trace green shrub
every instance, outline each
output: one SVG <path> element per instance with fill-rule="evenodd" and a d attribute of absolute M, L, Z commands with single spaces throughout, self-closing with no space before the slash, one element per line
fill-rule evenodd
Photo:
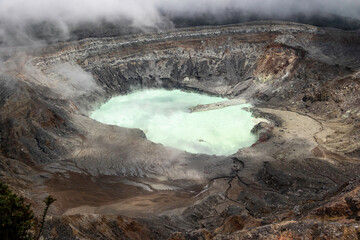
<path fill-rule="evenodd" d="M 35 237 L 29 233 L 29 229 L 34 226 L 34 216 L 33 212 L 30 208 L 30 205 L 24 204 L 24 198 L 20 197 L 13 193 L 9 190 L 8 186 L 0 182 L 0 240 L 38 240 L 41 235 L 45 221 L 46 214 L 51 204 L 57 200 L 50 195 L 43 200 L 46 205 L 42 217 L 41 224 L 37 224 L 38 232 Z"/>
<path fill-rule="evenodd" d="M 28 231 L 33 225 L 33 221 L 34 215 L 29 205 L 24 203 L 24 198 L 20 197 L 13 193 L 9 190 L 8 186 L 0 182 L 0 239 L 13 240 L 28 240 L 33 239 Z"/>

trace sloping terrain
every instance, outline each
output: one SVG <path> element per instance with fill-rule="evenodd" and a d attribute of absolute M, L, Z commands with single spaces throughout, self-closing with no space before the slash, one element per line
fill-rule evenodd
<path fill-rule="evenodd" d="M 169 239 L 287 239 L 312 237 L 322 239 L 360 239 L 359 225 L 360 123 L 360 32 L 318 28 L 302 24 L 278 22 L 258 22 L 249 24 L 181 29 L 155 34 L 143 34 L 104 38 L 91 38 L 78 41 L 57 43 L 44 48 L 20 51 L 3 63 L 0 79 L 0 178 L 32 203 L 36 211 L 41 211 L 40 199 L 50 193 L 57 198 L 45 228 L 46 239 Z M 257 143 L 230 156 L 212 156 L 189 153 L 150 142 L 141 130 L 101 124 L 88 117 L 90 112 L 111 97 L 142 88 L 173 88 L 233 98 L 235 104 L 244 98 L 254 105 L 252 110 L 255 117 L 268 119 L 253 129 L 260 136 Z"/>

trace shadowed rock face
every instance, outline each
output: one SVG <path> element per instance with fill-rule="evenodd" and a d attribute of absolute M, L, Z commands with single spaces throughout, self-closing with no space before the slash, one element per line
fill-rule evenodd
<path fill-rule="evenodd" d="M 359 127 L 360 37 L 358 32 L 323 29 L 301 24 L 276 22 L 261 22 L 250 24 L 182 29 L 156 34 L 86 39 L 80 41 L 59 43 L 44 48 L 17 54 L 6 62 L 0 78 L 0 129 L 1 179 L 32 201 L 36 210 L 41 209 L 38 201 L 46 193 L 51 193 L 57 198 L 48 227 L 45 231 L 46 236 L 56 239 L 66 235 L 70 239 L 81 236 L 91 239 L 113 239 L 120 238 L 141 239 L 145 236 L 155 239 L 244 239 L 325 236 L 331 239 L 337 236 L 359 236 L 357 222 L 359 214 L 358 177 L 360 172 L 359 159 Z M 174 88 L 234 98 L 232 105 L 244 99 L 254 104 L 254 116 L 268 119 L 267 123 L 254 130 L 263 136 L 253 147 L 241 149 L 232 156 L 213 156 L 192 154 L 150 142 L 142 131 L 101 124 L 87 117 L 90 112 L 111 97 L 142 88 Z M 132 217 L 136 219 L 108 216 L 113 214 Z"/>

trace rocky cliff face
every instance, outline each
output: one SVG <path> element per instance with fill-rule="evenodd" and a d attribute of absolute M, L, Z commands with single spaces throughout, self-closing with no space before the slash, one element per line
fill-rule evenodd
<path fill-rule="evenodd" d="M 63 236 L 67 238 L 110 239 L 122 238 L 139 239 L 236 239 L 281 238 L 285 239 L 313 237 L 336 239 L 359 238 L 358 221 L 360 205 L 358 193 L 359 160 L 360 156 L 359 130 L 360 32 L 323 29 L 301 24 L 277 22 L 259 22 L 250 24 L 180 29 L 157 34 L 142 34 L 117 37 L 84 39 L 79 41 L 58 43 L 47 47 L 19 53 L 5 62 L 0 80 L 0 130 L 1 178 L 39 207 L 36 202 L 46 193 L 51 193 L 58 199 L 45 232 L 46 238 L 59 239 Z M 268 119 L 269 123 L 260 125 L 265 130 L 255 129 L 264 136 L 254 146 L 240 150 L 232 156 L 214 156 L 191 154 L 150 142 L 142 131 L 101 124 L 87 117 L 91 111 L 112 96 L 126 93 L 136 89 L 153 88 L 174 88 L 235 98 L 235 104 L 240 97 L 254 104 L 254 116 Z M 129 216 L 137 219 L 124 218 L 119 215 Z"/>

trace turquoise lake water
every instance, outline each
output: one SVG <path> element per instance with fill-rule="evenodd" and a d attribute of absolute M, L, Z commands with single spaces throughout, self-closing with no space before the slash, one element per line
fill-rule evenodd
<path fill-rule="evenodd" d="M 213 103 L 228 100 L 225 98 L 215 97 L 201 94 L 184 92 L 179 90 L 169 90 L 155 89 L 134 92 L 130 94 L 112 98 L 98 109 L 92 113 L 90 117 L 102 123 L 116 125 L 129 128 L 138 128 L 143 130 L 149 140 L 157 143 L 187 151 L 193 153 L 200 153 L 220 155 L 229 155 L 235 153 L 240 148 L 252 145 L 258 138 L 250 132 L 254 125 L 250 112 L 241 109 L 252 105 L 248 104 L 237 105 L 219 109 L 207 111 L 190 113 L 189 108 L 201 104 Z"/>

